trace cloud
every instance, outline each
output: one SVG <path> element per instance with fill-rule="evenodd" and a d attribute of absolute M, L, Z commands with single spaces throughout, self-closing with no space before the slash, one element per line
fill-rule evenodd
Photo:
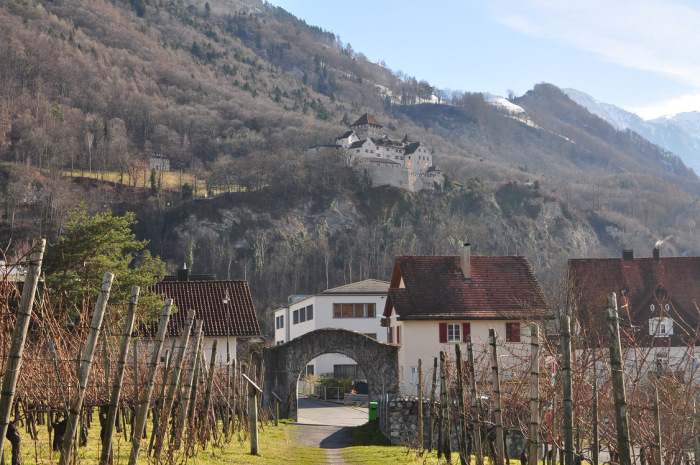
<path fill-rule="evenodd" d="M 495 21 L 522 34 L 566 44 L 571 47 L 590 52 L 608 61 L 627 67 L 653 72 L 693 87 L 700 89 L 700 10 L 679 3 L 656 0 L 578 0 L 572 1 L 550 0 L 506 0 L 493 3 L 491 14 Z"/>

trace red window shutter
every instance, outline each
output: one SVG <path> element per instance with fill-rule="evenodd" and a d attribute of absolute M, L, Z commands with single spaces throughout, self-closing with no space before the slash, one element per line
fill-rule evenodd
<path fill-rule="evenodd" d="M 466 322 L 462 323 L 462 341 L 465 342 L 466 342 L 467 338 L 467 335 L 470 335 L 470 323 Z"/>
<path fill-rule="evenodd" d="M 439 323 L 439 342 L 442 343 L 447 343 L 447 323 Z"/>

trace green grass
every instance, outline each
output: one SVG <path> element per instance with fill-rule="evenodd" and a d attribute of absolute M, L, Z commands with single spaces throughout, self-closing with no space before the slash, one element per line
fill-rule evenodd
<path fill-rule="evenodd" d="M 405 447 L 391 446 L 391 441 L 381 433 L 378 421 L 372 421 L 354 429 L 353 434 L 355 445 L 342 450 L 342 457 L 349 465 L 380 464 L 438 464 L 437 454 L 433 452 L 423 452 Z M 459 458 L 453 455 L 453 463 L 459 463 Z"/>
<path fill-rule="evenodd" d="M 200 445 L 195 446 L 195 456 L 186 458 L 182 450 L 174 454 L 170 463 L 186 463 L 208 465 L 228 463 L 243 464 L 281 464 L 285 463 L 304 464 L 320 464 L 325 462 L 325 450 L 313 448 L 297 446 L 291 436 L 292 429 L 286 427 L 288 421 L 282 420 L 277 428 L 272 421 L 259 430 L 259 456 L 250 455 L 250 438 L 235 432 L 228 443 L 222 442 L 221 446 L 215 446 L 210 442 L 204 450 Z M 22 440 L 22 463 L 41 464 L 54 464 L 58 462 L 59 452 L 52 452 L 46 426 L 38 426 L 38 437 L 33 441 L 24 428 L 21 428 Z M 96 410 L 89 431 L 87 446 L 78 448 L 78 463 L 91 465 L 99 462 L 101 447 L 99 437 L 100 427 Z M 128 464 L 128 457 L 131 450 L 131 442 L 125 440 L 123 433 L 114 433 L 115 465 Z M 145 454 L 148 448 L 148 439 L 143 439 L 138 464 L 149 464 Z M 9 463 L 9 443 L 5 442 L 6 458 L 5 463 Z M 167 457 L 167 447 L 163 452 L 162 458 Z M 152 426 L 150 420 L 146 426 Z"/>

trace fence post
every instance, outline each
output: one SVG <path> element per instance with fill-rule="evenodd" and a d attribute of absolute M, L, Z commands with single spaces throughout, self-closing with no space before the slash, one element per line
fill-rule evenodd
<path fill-rule="evenodd" d="M 694 399 L 693 404 L 694 426 L 693 430 L 694 438 L 694 456 L 696 465 L 700 465 L 700 431 L 697 430 L 700 428 L 700 416 L 697 409 L 697 399 Z"/>
<path fill-rule="evenodd" d="M 476 460 L 476 465 L 483 465 L 480 419 L 480 404 L 476 387 L 476 382 L 472 340 L 470 333 L 466 338 L 468 361 L 469 369 L 470 385 L 472 404 L 472 414 L 471 418 L 474 437 L 474 443 L 473 448 L 475 452 Z"/>
<path fill-rule="evenodd" d="M 564 461 L 565 465 L 574 465 L 573 426 L 572 380 L 571 367 L 571 344 L 570 317 L 566 315 L 561 317 L 560 323 L 562 336 L 561 344 L 562 366 L 563 407 L 564 452 Z"/>
<path fill-rule="evenodd" d="M 528 457 L 529 459 L 529 465 L 537 465 L 538 461 L 540 424 L 539 407 L 540 403 L 539 394 L 539 352 L 540 348 L 539 337 L 539 325 L 532 323 L 531 328 L 530 342 L 531 348 L 531 391 L 530 414 L 530 445 Z"/>
<path fill-rule="evenodd" d="M 26 275 L 19 308 L 17 313 L 8 362 L 3 379 L 0 397 L 0 457 L 2 457 L 4 444 L 9 424 L 9 419 L 15 395 L 15 391 L 19 374 L 27 332 L 31 318 L 36 291 L 40 275 L 45 247 L 46 239 L 35 239 L 32 252 L 29 256 L 29 267 Z"/>
<path fill-rule="evenodd" d="M 615 406 L 615 412 L 619 459 L 619 465 L 631 465 L 630 443 L 629 436 L 629 428 L 627 414 L 626 396 L 621 345 L 619 329 L 619 318 L 615 293 L 611 293 L 607 296 L 606 309 L 606 317 L 609 336 L 610 352 L 611 374 Z"/>
<path fill-rule="evenodd" d="M 214 424 L 209 424 L 210 417 L 209 413 L 210 409 L 213 384 L 215 373 L 216 358 L 218 350 L 218 339 L 214 339 L 212 346 L 211 358 L 207 382 L 203 412 L 203 420 L 205 427 L 205 437 L 207 437 L 207 433 L 210 427 L 216 428 L 216 417 L 214 414 Z M 218 434 L 214 435 L 218 437 Z"/>
<path fill-rule="evenodd" d="M 469 457 L 468 458 L 467 443 L 467 436 L 468 436 L 465 412 L 464 392 L 463 381 L 463 366 L 462 362 L 461 349 L 459 344 L 455 344 L 456 361 L 457 369 L 457 391 L 459 411 L 459 438 L 458 443 L 460 446 L 459 452 L 461 465 L 467 465 Z"/>
<path fill-rule="evenodd" d="M 662 450 L 661 431 L 660 416 L 659 405 L 658 388 L 656 385 L 654 388 L 654 432 L 655 438 L 654 453 L 656 465 L 663 465 L 662 460 Z"/>
<path fill-rule="evenodd" d="M 133 286 L 131 290 L 131 294 L 129 307 L 122 337 L 122 340 L 116 373 L 109 402 L 109 407 L 103 431 L 102 452 L 101 450 L 100 464 L 105 465 L 109 463 L 112 452 L 113 432 L 118 409 L 122 386 L 124 372 L 136 313 L 136 309 L 140 292 L 139 286 Z"/>
<path fill-rule="evenodd" d="M 424 436 L 423 413 L 423 385 L 422 364 L 422 360 L 418 358 L 418 430 L 419 450 L 423 450 L 424 444 Z"/>
<path fill-rule="evenodd" d="M 62 445 L 60 460 L 60 465 L 67 465 L 70 461 L 71 453 L 74 444 L 76 433 L 79 429 L 77 426 L 79 417 L 82 407 L 95 348 L 100 331 L 110 291 L 114 277 L 112 273 L 107 272 L 103 276 L 100 293 L 98 297 L 90 327 L 88 338 L 83 351 L 80 363 L 80 369 L 78 373 L 78 388 L 71 402 L 69 412 L 68 419 Z"/>
<path fill-rule="evenodd" d="M 599 442 L 599 423 L 598 402 L 598 398 L 597 375 L 594 369 L 593 392 L 593 410 L 592 414 L 593 418 L 593 424 L 592 465 L 599 465 L 599 451 L 600 447 Z"/>
<path fill-rule="evenodd" d="M 188 343 L 195 312 L 193 310 L 189 310 L 180 340 L 180 344 L 173 368 L 167 388 L 167 392 L 159 418 L 159 422 L 154 449 L 154 456 L 158 461 L 161 455 L 164 438 L 168 425 L 170 415 L 175 399 L 175 393 L 179 382 L 184 356 Z"/>
<path fill-rule="evenodd" d="M 446 378 L 446 359 L 444 351 L 440 351 L 440 409 L 438 439 L 438 459 L 444 454 L 449 464 L 451 460 L 451 437 L 450 430 L 448 388 Z"/>
<path fill-rule="evenodd" d="M 504 454 L 503 427 L 501 403 L 500 392 L 500 386 L 499 365 L 497 349 L 495 329 L 491 328 L 489 332 L 491 351 L 492 375 L 492 387 L 494 398 L 495 430 L 496 436 L 495 442 L 496 447 L 496 465 L 504 465 L 505 456 Z"/>
<path fill-rule="evenodd" d="M 187 376 L 185 380 L 184 390 L 180 398 L 179 409 L 177 416 L 178 425 L 173 429 L 173 449 L 177 450 L 180 448 L 188 413 L 194 377 L 197 370 L 198 352 L 202 336 L 203 320 L 197 320 L 196 325 L 195 339 L 190 349 L 190 355 L 188 363 L 188 367 Z"/>
<path fill-rule="evenodd" d="M 431 392 L 430 405 L 429 430 L 429 436 L 428 440 L 429 448 L 428 447 L 429 452 L 432 452 L 434 444 L 434 437 L 435 415 L 436 388 L 437 379 L 438 363 L 438 359 L 434 357 L 434 366 L 433 371 Z"/>
<path fill-rule="evenodd" d="M 250 386 L 248 393 L 249 424 L 251 443 L 251 455 L 258 455 L 258 439 L 257 404 L 257 394 L 263 391 L 247 376 L 244 373 L 242 376 L 247 380 Z"/>
<path fill-rule="evenodd" d="M 146 384 L 146 391 L 142 402 L 138 404 L 138 399 L 134 399 L 138 406 L 135 422 L 132 437 L 132 448 L 129 460 L 129 465 L 135 465 L 137 460 L 147 417 L 147 413 L 149 408 L 153 391 L 154 383 L 155 378 L 160 361 L 160 357 L 170 315 L 172 304 L 172 299 L 165 299 L 157 332 L 156 339 L 149 367 Z"/>

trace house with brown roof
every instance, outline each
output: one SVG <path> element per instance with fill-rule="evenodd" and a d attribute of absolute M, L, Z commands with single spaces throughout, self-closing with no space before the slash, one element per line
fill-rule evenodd
<path fill-rule="evenodd" d="M 620 320 L 622 344 L 625 349 L 628 367 L 640 367 L 644 370 L 672 372 L 687 379 L 691 374 L 700 380 L 700 257 L 662 257 L 659 248 L 653 248 L 652 257 L 635 258 L 633 250 L 624 250 L 620 258 L 586 259 L 571 259 L 568 263 L 568 279 L 571 292 L 570 306 L 574 309 L 587 341 L 594 346 L 603 346 L 607 344 L 607 334 L 605 328 L 605 298 L 612 292 L 616 293 Z"/>
<path fill-rule="evenodd" d="M 529 347 L 529 329 L 524 325 L 528 322 L 538 322 L 552 318 L 552 314 L 545 301 L 543 293 L 526 258 L 521 256 L 472 256 L 470 244 L 465 244 L 459 256 L 400 256 L 396 258 L 383 316 L 383 325 L 387 327 L 389 341 L 399 345 L 400 383 L 404 394 L 417 395 L 418 359 L 422 360 L 425 380 L 432 366 L 432 361 L 442 350 L 454 357 L 454 344 L 465 344 L 467 335 L 471 335 L 477 357 L 483 357 L 487 346 L 489 329 L 494 329 L 501 342 L 500 357 L 504 379 L 509 378 L 509 370 L 513 370 L 522 360 L 516 356 L 526 354 Z M 461 346 L 462 352 L 466 355 L 466 346 Z"/>
<path fill-rule="evenodd" d="M 387 342 L 387 334 L 381 326 L 380 319 L 389 286 L 389 282 L 371 279 L 361 281 L 329 289 L 315 295 L 290 296 L 288 306 L 275 310 L 275 344 L 281 344 L 315 330 L 326 328 L 345 329 L 360 332 L 381 342 Z M 331 375 L 337 378 L 361 379 L 365 378 L 360 368 L 354 360 L 346 356 L 338 354 L 325 354 L 309 361 L 302 375 Z"/>
<path fill-rule="evenodd" d="M 167 331 L 167 341 L 164 348 L 170 348 L 171 340 L 181 336 L 188 311 L 195 310 L 195 319 L 203 319 L 203 346 L 209 360 L 213 341 L 218 338 L 217 363 L 226 363 L 228 351 L 232 360 L 236 359 L 237 344 L 240 339 L 259 339 L 261 335 L 257 314 L 253 302 L 248 282 L 241 280 L 217 280 L 211 275 L 190 275 L 187 269 L 183 269 L 175 276 L 168 276 L 154 286 L 154 292 L 166 298 L 171 298 L 179 311 L 171 315 Z"/>

